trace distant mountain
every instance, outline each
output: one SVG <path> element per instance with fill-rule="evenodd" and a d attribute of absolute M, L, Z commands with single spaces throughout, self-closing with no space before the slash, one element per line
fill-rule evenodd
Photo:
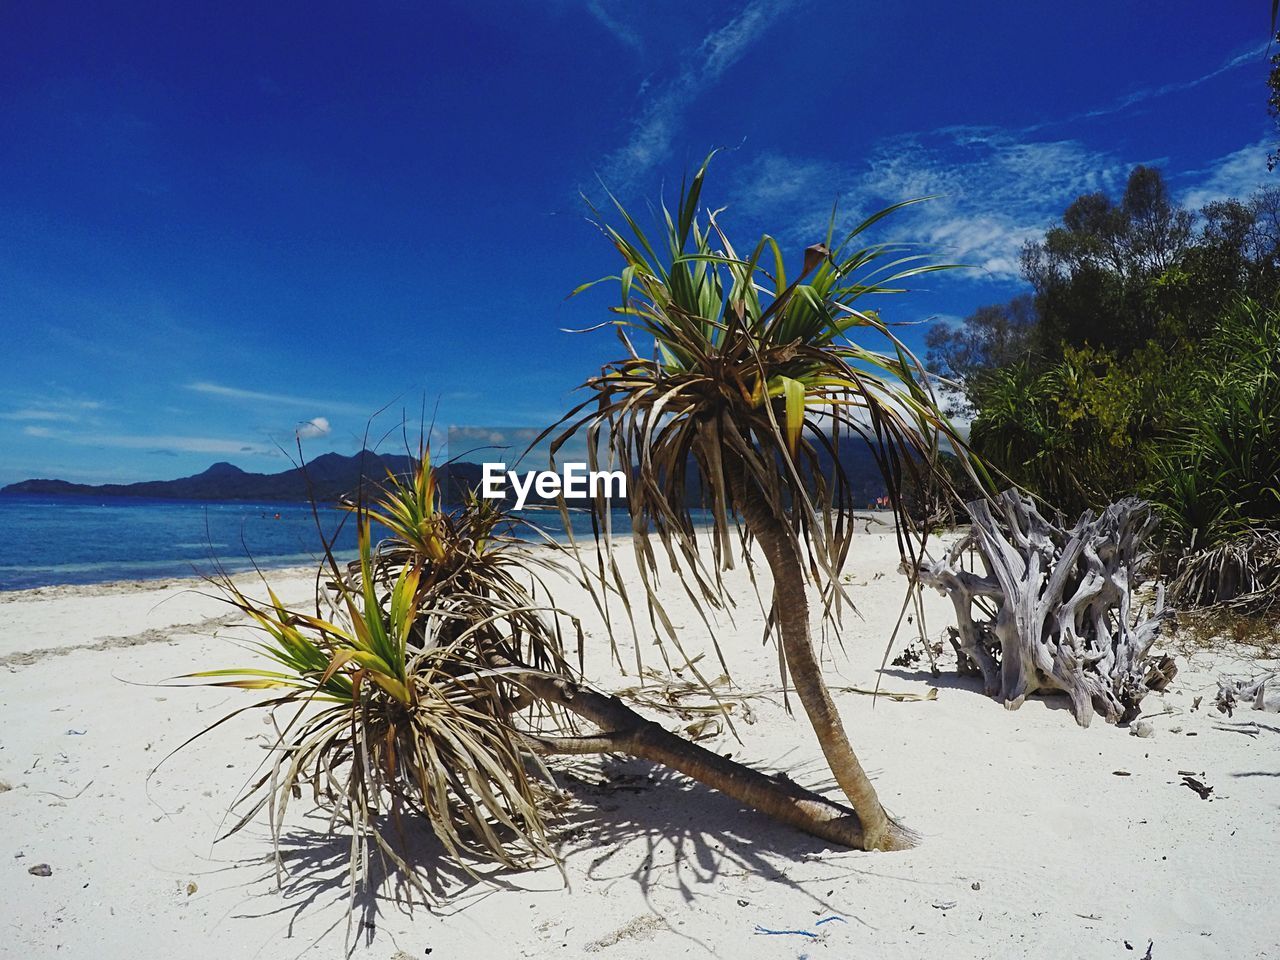
<path fill-rule="evenodd" d="M 354 496 L 360 487 L 362 476 L 366 481 L 381 482 L 389 471 L 402 474 L 411 467 L 408 456 L 382 455 L 365 451 L 352 456 L 331 453 L 318 456 L 303 467 L 272 474 L 249 473 L 227 462 L 220 462 L 193 476 L 167 481 L 149 481 L 126 484 L 77 484 L 55 479 L 30 479 L 1 488 L 0 494 L 14 493 L 209 500 L 265 501 L 272 502 L 305 501 L 313 497 L 320 502 L 333 502 L 344 496 Z"/>
<path fill-rule="evenodd" d="M 307 501 L 332 502 L 357 495 L 363 478 L 365 486 L 381 484 L 389 471 L 400 476 L 411 470 L 412 461 L 408 456 L 378 454 L 368 451 L 350 456 L 331 453 L 318 456 L 303 467 L 272 474 L 249 473 L 227 462 L 215 463 L 202 473 L 174 480 L 100 485 L 78 484 L 56 479 L 30 479 L 1 488 L 0 494 L 38 494 L 204 500 L 284 502 Z M 846 444 L 841 446 L 840 457 L 858 505 L 868 505 L 884 492 L 884 484 L 868 446 L 864 444 Z M 467 491 L 480 487 L 483 469 L 478 463 L 456 462 L 443 467 L 442 488 L 448 502 L 459 502 Z M 696 471 L 690 468 L 686 492 L 692 502 L 700 501 Z M 534 506 L 549 503 L 531 493 L 528 502 Z M 829 457 L 823 456 L 823 473 L 829 469 Z"/>

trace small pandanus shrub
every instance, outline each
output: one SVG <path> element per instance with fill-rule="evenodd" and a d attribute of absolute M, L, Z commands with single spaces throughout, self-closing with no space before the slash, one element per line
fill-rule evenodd
<path fill-rule="evenodd" d="M 254 601 L 228 579 L 223 585 L 229 600 L 248 616 L 264 637 L 248 645 L 275 663 L 271 668 L 245 667 L 196 673 L 192 677 L 217 685 L 272 692 L 271 698 L 256 705 L 276 712 L 298 708 L 276 726 L 281 733 L 269 767 L 252 787 L 245 812 L 231 832 L 241 829 L 265 808 L 277 845 L 291 796 L 308 793 L 313 802 L 353 831 L 353 872 L 364 869 L 370 840 L 399 865 L 404 865 L 377 817 L 385 812 L 401 824 L 406 814 L 423 817 L 448 853 L 464 866 L 480 858 L 519 868 L 551 853 L 545 816 L 548 776 L 511 717 L 526 706 L 518 689 L 492 668 L 491 656 L 527 656 L 530 660 L 561 663 L 559 636 L 542 621 L 526 616 L 532 602 L 526 589 L 485 601 L 475 596 L 444 611 L 423 605 L 431 594 L 430 565 L 413 558 L 391 578 L 374 560 L 367 515 L 360 522 L 358 576 L 335 578 L 323 604 L 333 611 L 325 616 L 290 609 L 268 588 L 269 602 Z"/>
<path fill-rule="evenodd" d="M 348 507 L 382 526 L 389 535 L 375 547 L 371 574 L 353 563 L 348 573 L 357 582 L 371 575 L 385 585 L 402 563 L 416 563 L 421 574 L 417 594 L 418 622 L 409 637 L 410 646 L 422 647 L 428 634 L 437 645 L 450 643 L 466 632 L 471 646 L 486 645 L 486 652 L 554 673 L 565 673 L 565 646 L 561 616 L 548 616 L 551 595 L 542 574 L 566 575 L 553 552 L 512 549 L 520 544 L 514 535 L 520 528 L 540 539 L 548 539 L 534 526 L 506 515 L 494 501 L 467 494 L 460 509 L 444 510 L 441 490 L 427 448 L 404 478 L 390 474 L 370 506 Z M 578 636 L 577 655 L 581 667 L 582 647 Z"/>

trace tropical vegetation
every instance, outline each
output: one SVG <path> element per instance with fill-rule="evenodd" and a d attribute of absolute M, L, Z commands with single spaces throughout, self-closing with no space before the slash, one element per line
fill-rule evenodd
<path fill-rule="evenodd" d="M 1138 166 L 1118 201 L 1098 192 L 1080 197 L 1066 209 L 1061 222 L 1023 250 L 1023 274 L 1034 293 L 976 311 L 959 327 L 939 327 L 929 333 L 929 365 L 961 383 L 973 449 L 993 468 L 1071 516 L 1134 494 L 1150 500 L 1161 517 L 1160 546 L 1165 567 L 1174 578 L 1174 599 L 1185 605 L 1245 601 L 1257 608 L 1273 603 L 1280 581 L 1274 574 L 1275 538 L 1280 526 L 1280 190 L 1265 189 L 1246 199 L 1225 199 L 1191 212 L 1174 202 L 1158 170 Z"/>
<path fill-rule="evenodd" d="M 517 521 L 475 498 L 453 513 L 444 512 L 429 454 L 426 450 L 408 478 L 390 476 L 377 502 L 352 506 L 359 526 L 359 559 L 345 567 L 327 554 L 327 579 L 311 612 L 286 606 L 268 586 L 266 601 L 252 599 L 228 578 L 221 582 L 224 594 L 257 628 L 263 638 L 247 645 L 269 663 L 198 672 L 187 680 L 266 693 L 266 698 L 220 719 L 210 730 L 247 710 L 268 710 L 278 734 L 270 757 L 240 802 L 241 815 L 229 832 L 239 831 L 265 810 L 278 853 L 290 801 L 304 795 L 350 838 L 348 875 L 351 892 L 367 881 L 374 852 L 386 858 L 426 902 L 433 898 L 405 857 L 405 829 L 431 828 L 442 855 L 476 879 L 485 864 L 517 869 L 557 858 L 555 824 L 564 803 L 546 756 L 624 753 L 669 766 L 791 826 L 844 846 L 862 846 L 865 832 L 856 812 L 782 778 L 758 772 L 648 721 L 617 697 L 594 691 L 569 662 L 570 629 L 580 658 L 583 635 L 577 621 L 554 606 L 547 584 L 582 572 L 558 551 L 536 551 L 513 535 Z M 370 533 L 375 519 L 391 534 L 375 546 Z"/>

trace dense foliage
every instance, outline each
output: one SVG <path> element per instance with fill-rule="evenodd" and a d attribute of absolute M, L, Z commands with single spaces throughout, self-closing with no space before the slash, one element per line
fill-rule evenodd
<path fill-rule="evenodd" d="M 1240 544 L 1280 528 L 1280 216 L 1280 190 L 1266 189 L 1245 200 L 1227 199 L 1190 212 L 1173 202 L 1158 170 L 1138 166 L 1118 202 L 1099 192 L 1077 198 L 1042 239 L 1025 246 L 1022 272 L 1034 293 L 977 311 L 958 327 L 939 327 L 928 334 L 929 362 L 934 369 L 960 382 L 971 422 L 971 446 L 987 463 L 1066 514 L 1074 514 L 1134 493 L 1150 499 L 1162 516 L 1161 540 L 1169 567 L 1209 549 L 1239 554 Z"/>

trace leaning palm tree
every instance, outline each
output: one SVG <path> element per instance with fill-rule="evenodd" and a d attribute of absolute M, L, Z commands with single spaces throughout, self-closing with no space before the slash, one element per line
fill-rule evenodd
<path fill-rule="evenodd" d="M 732 565 L 734 514 L 759 546 L 774 578 L 769 623 L 780 639 L 782 659 L 836 780 L 861 820 L 865 849 L 899 849 L 912 845 L 911 833 L 888 817 L 851 745 L 822 674 L 810 624 L 809 585 L 819 588 L 825 626 L 836 627 L 844 599 L 838 575 L 851 544 L 853 492 L 840 460 L 841 444 L 867 441 L 888 486 L 902 551 L 913 555 L 912 528 L 901 499 L 904 474 L 932 470 L 942 440 L 963 451 L 963 443 L 942 413 L 923 367 L 876 313 L 859 305 L 869 296 L 901 292 L 900 281 L 941 267 L 896 245 L 855 246 L 866 230 L 905 203 L 875 213 L 836 243 L 833 215 L 825 241 L 806 248 L 800 273 L 791 280 L 779 243 L 767 234 L 744 256 L 735 250 L 714 212 L 698 215 L 707 162 L 682 189 L 675 214 L 663 206 L 664 237 L 655 243 L 613 197 L 626 228 L 601 227 L 621 256 L 620 291 L 614 326 L 625 353 L 584 384 L 592 394 L 552 429 L 552 457 L 583 430 L 592 464 L 629 472 L 628 495 L 636 555 L 646 586 L 654 582 L 658 563 L 650 532 L 673 563 L 680 555 L 686 589 L 713 606 L 726 601 L 719 571 Z M 687 485 L 692 469 L 710 512 L 714 567 L 709 570 L 700 559 Z M 652 589 L 646 591 L 651 618 L 671 642 L 680 643 Z M 602 557 L 611 553 L 607 503 L 595 502 Z M 852 339 L 856 334 L 878 337 L 885 349 L 873 350 Z"/>

